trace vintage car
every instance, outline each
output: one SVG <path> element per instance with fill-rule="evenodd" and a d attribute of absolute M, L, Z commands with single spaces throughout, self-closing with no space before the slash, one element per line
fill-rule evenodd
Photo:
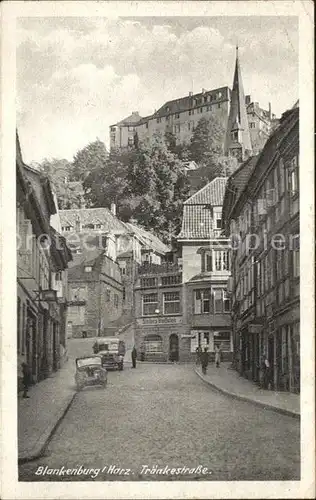
<path fill-rule="evenodd" d="M 124 342 L 116 337 L 98 337 L 95 341 L 93 348 L 94 353 L 100 355 L 102 358 L 102 364 L 108 369 L 114 369 L 123 370 L 124 364 L 124 358 L 126 349 Z"/>
<path fill-rule="evenodd" d="M 95 355 L 81 357 L 76 359 L 76 367 L 75 380 L 78 391 L 87 386 L 101 385 L 105 388 L 107 384 L 107 372 L 106 368 L 102 364 L 102 360 L 101 356 Z"/>

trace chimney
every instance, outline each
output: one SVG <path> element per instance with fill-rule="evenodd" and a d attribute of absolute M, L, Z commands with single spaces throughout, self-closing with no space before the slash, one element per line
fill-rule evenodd
<path fill-rule="evenodd" d="M 272 117 L 272 110 L 270 101 L 268 105 L 269 107 L 269 118 L 271 121 Z"/>
<path fill-rule="evenodd" d="M 191 90 L 189 93 L 189 97 L 192 97 L 193 96 L 193 92 Z"/>
<path fill-rule="evenodd" d="M 138 111 L 134 111 L 133 110 L 132 115 L 138 115 Z"/>
<path fill-rule="evenodd" d="M 115 203 L 111 203 L 111 212 L 115 217 L 116 213 L 116 205 Z"/>
<path fill-rule="evenodd" d="M 245 98 L 245 104 L 247 105 L 251 103 L 251 95 L 246 95 Z"/>
<path fill-rule="evenodd" d="M 202 94 L 205 94 L 206 91 L 205 88 L 202 88 Z"/>

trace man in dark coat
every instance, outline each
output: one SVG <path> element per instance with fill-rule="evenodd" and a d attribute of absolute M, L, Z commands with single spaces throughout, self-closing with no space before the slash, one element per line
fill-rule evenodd
<path fill-rule="evenodd" d="M 132 368 L 136 368 L 137 352 L 135 346 L 134 346 L 131 354 L 132 360 Z"/>
<path fill-rule="evenodd" d="M 28 394 L 28 390 L 29 386 L 31 383 L 31 372 L 29 367 L 26 363 L 22 363 L 23 382 L 24 391 L 23 394 L 23 398 L 29 398 Z"/>
<path fill-rule="evenodd" d="M 202 370 L 203 374 L 206 374 L 208 363 L 209 361 L 207 349 L 205 346 L 204 350 L 205 351 L 201 353 L 201 360 Z"/>

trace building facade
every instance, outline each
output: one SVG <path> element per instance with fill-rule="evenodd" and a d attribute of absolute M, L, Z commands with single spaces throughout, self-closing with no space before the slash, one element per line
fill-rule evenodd
<path fill-rule="evenodd" d="M 269 360 L 270 385 L 277 390 L 300 392 L 300 360 L 299 239 L 299 108 L 295 108 L 283 114 L 278 127 L 270 137 L 260 155 L 249 160 L 229 179 L 225 195 L 224 208 L 224 221 L 236 248 L 232 252 L 232 316 L 234 336 L 234 358 L 235 366 L 242 375 L 256 382 L 261 380 L 262 360 L 264 356 Z"/>
<path fill-rule="evenodd" d="M 73 262 L 68 271 L 68 281 L 69 295 L 67 335 L 70 337 L 80 338 L 84 336 L 89 337 L 103 336 L 108 325 L 122 316 L 123 308 L 123 288 L 120 269 L 117 263 L 107 256 L 105 252 L 101 250 L 97 250 L 88 254 L 83 253 L 75 256 Z"/>
<path fill-rule="evenodd" d="M 189 143 L 197 124 L 202 117 L 207 119 L 215 116 L 226 132 L 225 142 L 223 146 L 226 154 L 232 154 L 243 160 L 247 154 L 261 150 L 271 131 L 275 118 L 271 111 L 271 105 L 268 111 L 263 110 L 257 102 L 252 102 L 250 94 L 245 96 L 242 82 L 241 69 L 237 50 L 235 71 L 232 91 L 226 86 L 217 89 L 209 90 L 202 89 L 202 92 L 197 93 L 189 92 L 188 96 L 183 97 L 167 102 L 152 115 L 142 118 L 137 111 L 119 122 L 110 126 L 110 150 L 134 147 L 137 141 L 150 142 L 157 134 L 163 136 L 169 132 L 174 134 L 178 144 Z"/>
<path fill-rule="evenodd" d="M 21 363 L 25 362 L 29 365 L 32 375 L 33 383 L 41 380 L 60 368 L 66 348 L 66 337 L 65 333 L 67 296 L 66 274 L 68 263 L 71 259 L 71 254 L 64 239 L 50 224 L 52 218 L 57 212 L 51 187 L 47 178 L 23 163 L 18 134 L 16 140 L 17 204 L 17 343 L 18 365 L 18 380 L 22 378 Z"/>
<path fill-rule="evenodd" d="M 215 346 L 221 345 L 223 360 L 231 360 L 233 350 L 230 311 L 230 299 L 227 293 L 227 285 L 230 274 L 230 251 L 229 240 L 222 236 L 222 206 L 227 178 L 216 178 L 184 202 L 182 228 L 178 238 L 178 243 L 182 250 L 183 283 L 185 299 L 184 323 L 188 326 L 190 337 L 190 352 L 192 358 L 197 347 L 207 348 L 212 360 L 214 354 Z"/>
<path fill-rule="evenodd" d="M 181 361 L 185 355 L 182 339 L 186 332 L 186 327 L 183 322 L 183 293 L 181 268 L 177 264 L 167 263 L 159 265 L 144 263 L 138 270 L 138 275 L 134 290 L 135 296 L 135 329 L 134 333 L 136 348 L 143 360 L 150 361 Z"/>
<path fill-rule="evenodd" d="M 73 299 L 69 312 L 76 315 L 69 320 L 68 334 L 74 336 L 82 336 L 83 317 L 88 317 L 91 311 L 97 310 L 96 314 L 98 321 L 89 321 L 87 328 L 89 336 L 95 336 L 97 332 L 112 333 L 133 321 L 134 307 L 134 288 L 138 267 L 144 262 L 160 264 L 169 250 L 156 236 L 133 223 L 124 223 L 117 218 L 114 204 L 111 209 L 101 208 L 62 210 L 61 215 L 62 231 L 74 253 L 74 265 L 69 273 L 69 280 L 70 292 L 77 287 L 79 282 L 85 283 L 85 291 L 81 290 L 85 303 L 75 304 Z M 100 291 L 103 302 L 105 293 L 104 310 L 96 306 L 98 302 L 97 298 Z M 90 268 L 93 261 L 94 270 L 92 275 L 85 274 L 84 265 Z M 101 282 L 105 283 L 109 290 L 103 290 Z M 103 258 L 103 269 L 99 266 Z M 113 282 L 113 275 L 117 276 Z M 95 261 L 96 256 L 99 260 Z"/>
<path fill-rule="evenodd" d="M 179 252 L 181 256 L 175 263 L 158 266 L 143 264 L 139 270 L 135 290 L 135 337 L 138 348 L 142 350 L 147 360 L 172 361 L 186 362 L 195 360 L 197 347 L 207 348 L 211 361 L 214 357 L 215 346 L 221 346 L 223 360 L 231 360 L 233 345 L 232 341 L 230 307 L 230 298 L 227 293 L 227 284 L 230 273 L 230 251 L 228 239 L 221 236 L 222 231 L 221 214 L 226 178 L 217 178 L 186 201 L 184 205 L 182 229 L 178 237 Z"/>

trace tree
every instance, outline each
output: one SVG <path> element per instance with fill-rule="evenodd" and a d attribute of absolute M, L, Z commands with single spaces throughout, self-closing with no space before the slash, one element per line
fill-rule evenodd
<path fill-rule="evenodd" d="M 224 140 L 225 130 L 218 119 L 215 116 L 208 119 L 204 118 L 200 119 L 192 135 L 189 147 L 190 159 L 201 165 L 208 163 L 213 156 L 216 155 L 222 154 Z"/>
<path fill-rule="evenodd" d="M 104 143 L 98 139 L 95 141 L 90 143 L 85 147 L 77 152 L 74 157 L 73 163 L 73 167 L 72 172 L 73 180 L 84 180 L 87 175 L 92 171 L 98 168 L 102 169 L 102 167 L 106 164 L 109 154 Z"/>
<path fill-rule="evenodd" d="M 54 158 L 50 160 L 45 158 L 41 163 L 33 163 L 31 165 L 43 172 L 49 179 L 56 194 L 58 205 L 59 209 L 77 208 L 81 207 L 83 191 L 82 186 L 80 182 L 76 183 L 68 182 L 72 177 L 72 164 L 67 160 Z"/>
<path fill-rule="evenodd" d="M 110 154 L 106 161 L 96 163 L 84 180 L 85 197 L 91 206 L 109 206 L 111 202 L 115 202 L 117 206 L 117 213 L 125 222 L 132 218 L 147 230 L 155 229 L 155 233 L 167 241 L 171 233 L 175 234 L 180 230 L 182 211 L 182 204 L 189 194 L 188 183 L 183 164 L 175 154 L 169 151 L 163 139 L 159 137 L 155 137 L 152 143 L 138 144 L 138 149 L 134 148 L 123 152 L 118 151 Z"/>
<path fill-rule="evenodd" d="M 90 207 L 103 207 L 110 206 L 112 203 L 119 204 L 120 200 L 124 195 L 127 185 L 126 175 L 127 173 L 127 166 L 124 164 L 122 156 L 114 152 L 101 162 L 97 160 L 83 181 L 83 186 L 85 194 L 85 198 Z"/>

